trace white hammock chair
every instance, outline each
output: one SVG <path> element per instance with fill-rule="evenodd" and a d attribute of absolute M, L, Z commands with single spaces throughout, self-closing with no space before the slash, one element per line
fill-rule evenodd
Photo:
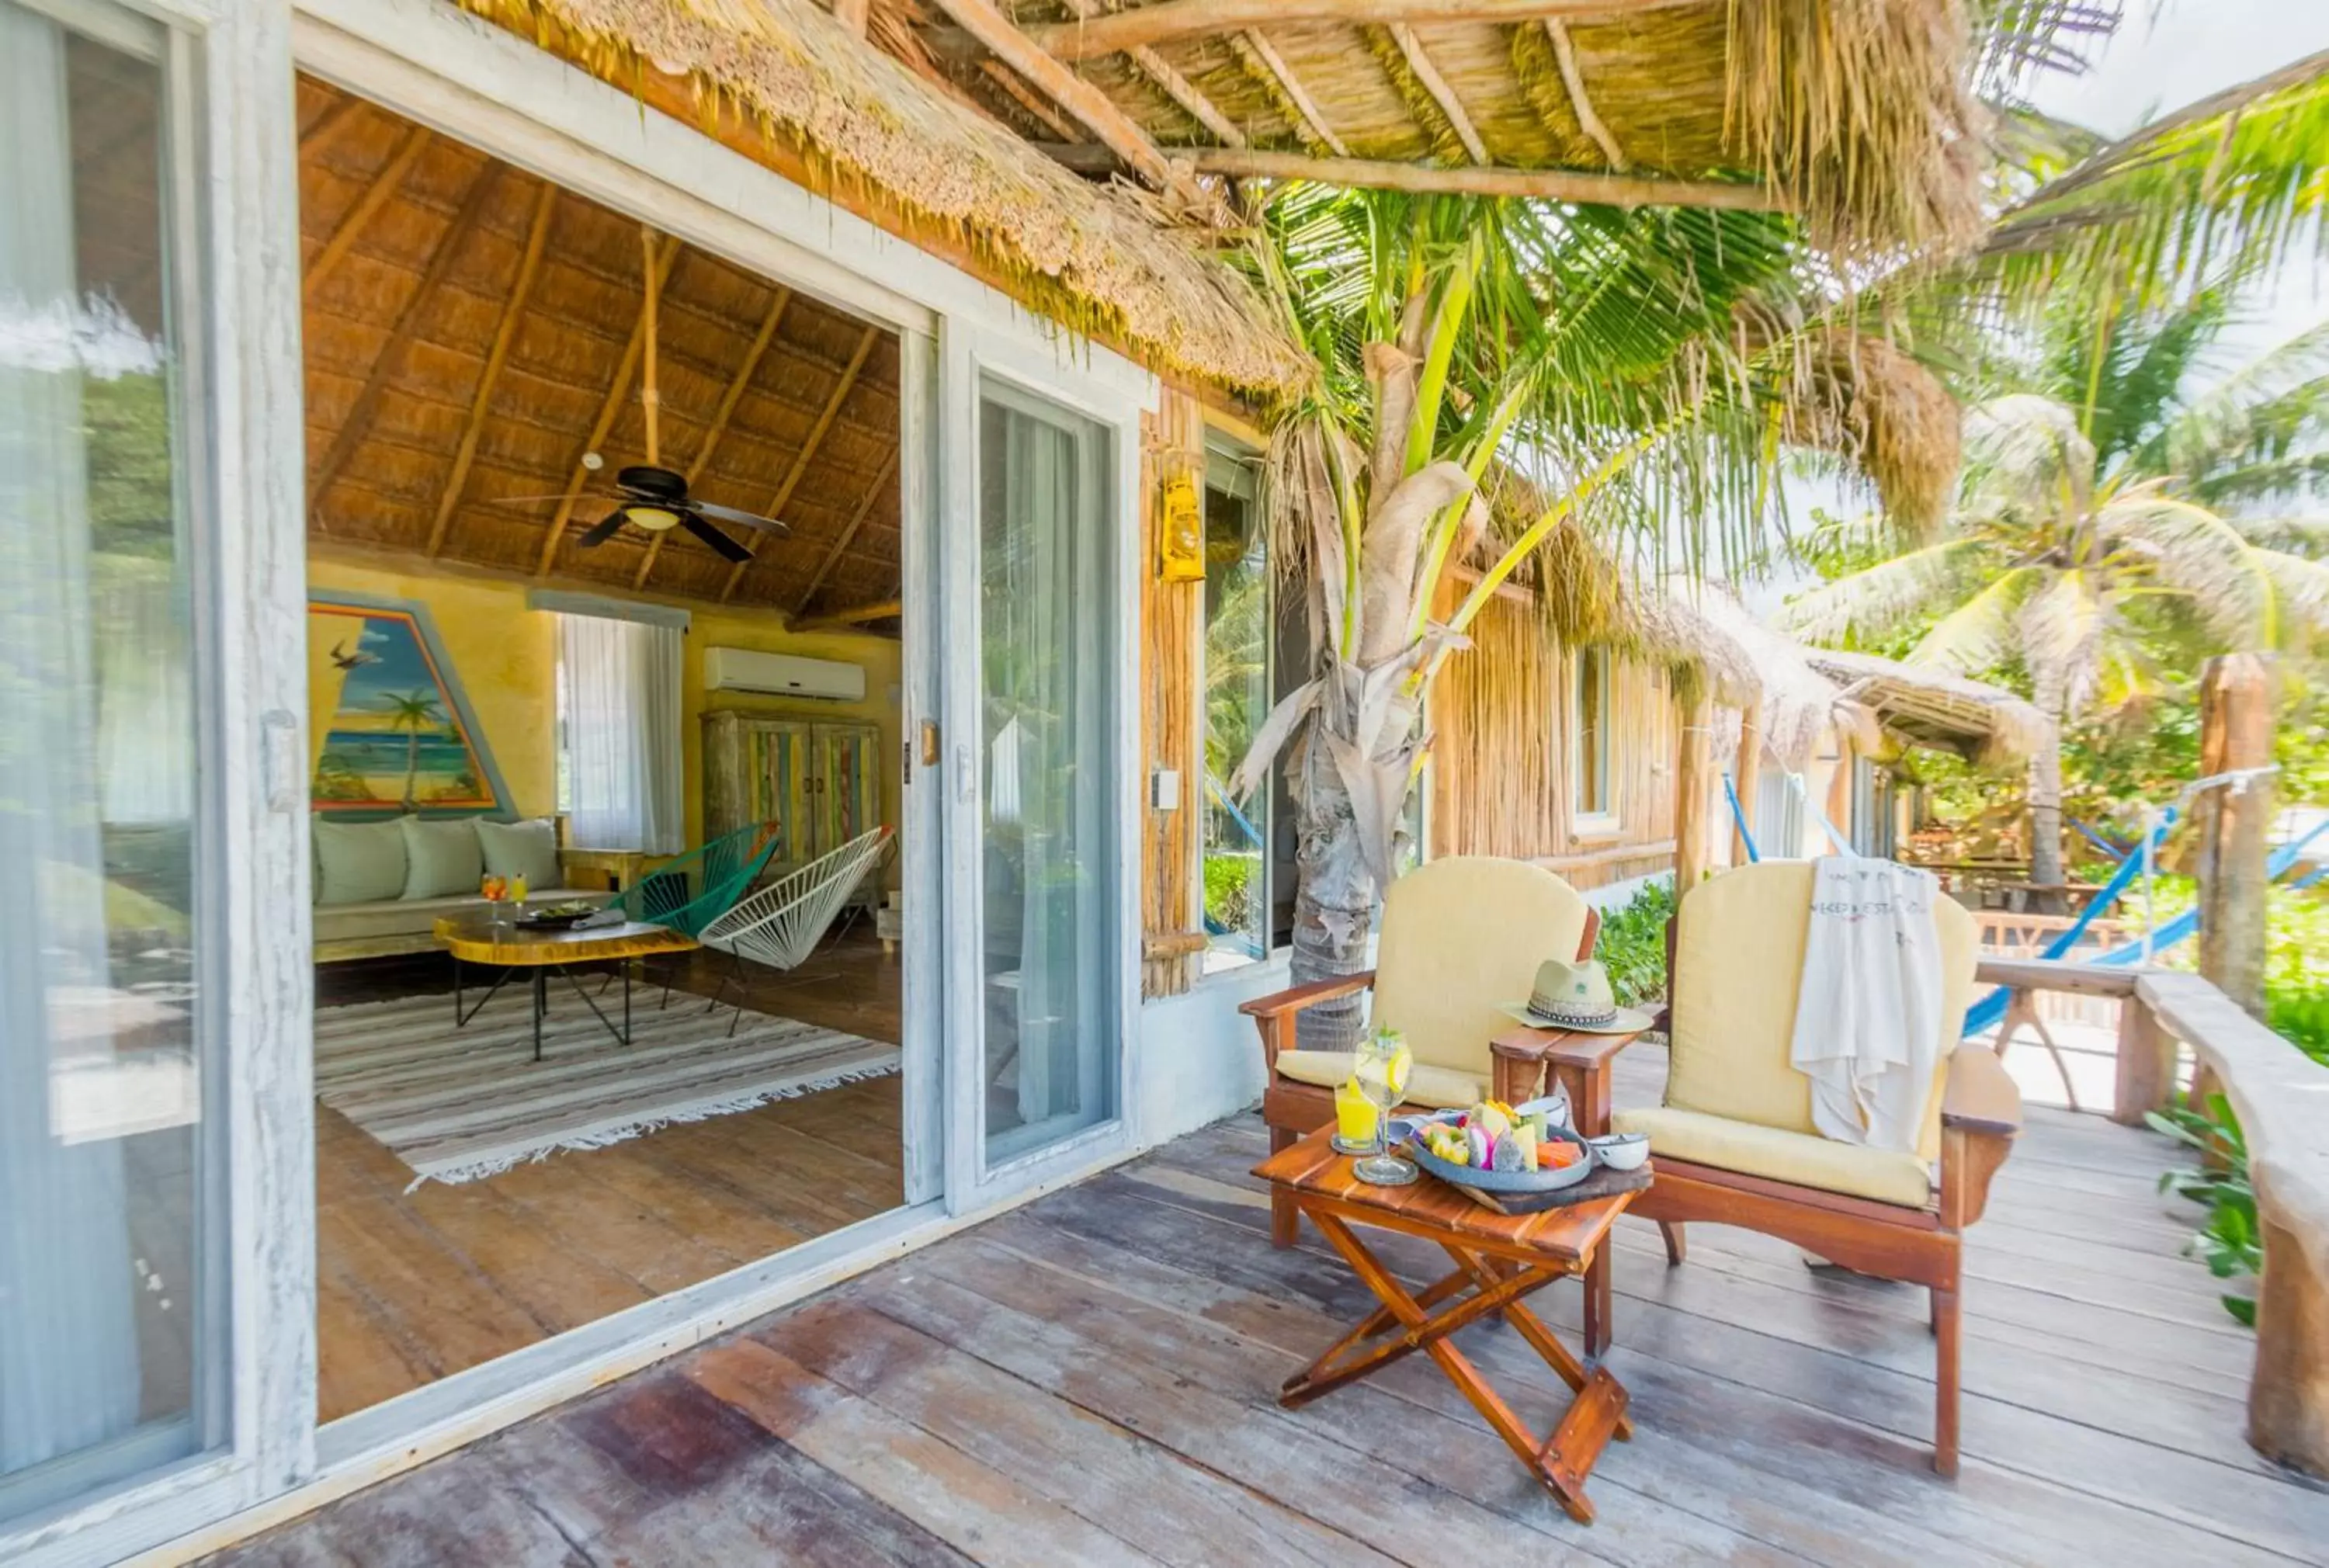
<path fill-rule="evenodd" d="M 731 981 L 742 982 L 741 961 L 748 960 L 784 972 L 793 971 L 808 958 L 843 906 L 877 861 L 890 839 L 890 829 L 886 825 L 870 831 L 790 872 L 743 899 L 703 927 L 698 937 L 703 948 L 728 953 L 735 962 L 713 996 L 712 1006 L 718 1005 Z M 740 995 L 729 1031 L 731 1037 L 741 1016 L 744 996 Z"/>

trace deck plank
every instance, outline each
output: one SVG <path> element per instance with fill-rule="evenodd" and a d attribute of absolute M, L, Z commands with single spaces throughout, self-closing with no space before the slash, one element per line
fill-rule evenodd
<path fill-rule="evenodd" d="M 2036 1113 L 1999 1181 L 1992 1218 L 1969 1234 L 1963 1473 L 1952 1483 L 1930 1473 L 1931 1354 L 1919 1291 L 1805 1266 L 1793 1247 L 1735 1230 L 1693 1226 L 1690 1263 L 1669 1269 L 1653 1229 L 1628 1220 L 1615 1232 L 1616 1371 L 1631 1391 L 1636 1440 L 1607 1448 L 1589 1484 L 1600 1520 L 1579 1527 L 1550 1506 L 1458 1394 L 1420 1357 L 1293 1413 L 1275 1405 L 1276 1386 L 1373 1300 L 1315 1233 L 1283 1253 L 1267 1244 L 1267 1192 L 1247 1174 L 1268 1147 L 1258 1121 L 1237 1117 L 991 1221 L 242 1546 L 225 1560 L 275 1568 L 434 1563 L 1692 1563 L 2150 1568 L 2329 1563 L 2329 1491 L 2269 1467 L 2241 1441 L 2250 1339 L 2215 1306 L 2215 1282 L 2178 1252 L 2189 1228 L 2153 1185 L 2176 1152 L 2163 1140 L 2089 1117 Z M 351 1161 L 326 1190 L 326 1221 L 344 1233 L 325 1299 L 364 1388 L 414 1376 L 402 1314 L 440 1310 L 462 1356 L 480 1355 L 585 1308 L 557 1300 L 540 1243 L 512 1253 L 512 1299 L 460 1275 L 440 1300 L 372 1301 L 361 1287 L 423 1244 L 493 1253 L 535 1196 L 512 1181 L 490 1211 L 426 1203 L 371 1228 L 390 1171 Z M 569 1223 L 608 1222 L 606 1266 L 649 1289 L 735 1247 L 736 1209 L 768 1212 L 774 1183 L 814 1180 L 790 1156 L 717 1179 L 735 1141 L 714 1136 L 667 1159 L 634 1160 Z M 1567 1392 L 1507 1327 L 1484 1321 L 1457 1338 L 1530 1422 L 1549 1425 Z M 845 1157 L 826 1192 L 794 1191 L 789 1214 L 855 1208 L 875 1183 Z M 1429 1247 L 1375 1233 L 1384 1263 L 1412 1284 L 1445 1267 Z M 1533 1299 L 1557 1331 L 1576 1333 L 1579 1292 L 1564 1283 Z M 1623 1068 L 1621 1094 L 1655 1094 L 1655 1052 Z"/>

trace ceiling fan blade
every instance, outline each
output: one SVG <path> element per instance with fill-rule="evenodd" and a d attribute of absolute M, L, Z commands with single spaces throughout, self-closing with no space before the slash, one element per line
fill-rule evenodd
<path fill-rule="evenodd" d="M 783 535 L 790 534 L 789 527 L 780 521 L 698 500 L 691 500 L 690 505 L 705 517 L 735 525 Z"/>
<path fill-rule="evenodd" d="M 740 564 L 754 559 L 751 551 L 705 523 L 691 512 L 680 513 L 680 525 L 690 533 L 731 562 Z"/>
<path fill-rule="evenodd" d="M 613 536 L 626 522 L 626 513 L 618 510 L 581 535 L 576 541 L 577 548 L 586 549 L 599 546 Z"/>

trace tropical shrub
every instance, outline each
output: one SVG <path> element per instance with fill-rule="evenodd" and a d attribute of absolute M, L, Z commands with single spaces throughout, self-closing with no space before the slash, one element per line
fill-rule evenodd
<path fill-rule="evenodd" d="M 1645 884 L 1623 908 L 1604 916 L 1595 951 L 1609 976 L 1619 1004 L 1636 1008 L 1665 1000 L 1667 978 L 1664 930 L 1676 905 L 1672 887 L 1662 881 Z"/>
<path fill-rule="evenodd" d="M 2244 1138 L 2235 1114 L 2222 1094 L 2209 1095 L 2203 1112 L 2182 1105 L 2145 1116 L 2149 1125 L 2202 1156 L 2199 1167 L 2168 1171 L 2160 1178 L 2160 1190 L 2173 1192 L 2209 1209 L 2207 1221 L 2186 1246 L 2185 1253 L 2202 1262 L 2218 1280 L 2247 1280 L 2261 1272 L 2263 1250 Z M 2251 1295 L 2235 1291 L 2221 1297 L 2227 1312 L 2244 1325 L 2254 1327 L 2256 1304 Z"/>

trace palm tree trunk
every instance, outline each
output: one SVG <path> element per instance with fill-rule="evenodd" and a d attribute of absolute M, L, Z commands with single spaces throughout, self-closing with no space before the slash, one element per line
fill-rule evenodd
<path fill-rule="evenodd" d="M 1366 864 L 1351 799 L 1332 763 L 1306 737 L 1289 770 L 1297 825 L 1297 889 L 1289 975 L 1297 986 L 1365 971 L 1379 888 Z M 1297 1019 L 1297 1047 L 1303 1049 L 1344 1050 L 1352 1048 L 1363 1022 L 1363 998 L 1357 995 L 1306 1008 Z"/>
<path fill-rule="evenodd" d="M 402 805 L 410 812 L 416 804 L 419 734 L 417 729 L 410 729 L 408 733 L 407 778 L 403 793 Z"/>
<path fill-rule="evenodd" d="M 2062 769 L 2060 729 L 2063 706 L 2063 683 L 2058 674 L 2041 671 L 2035 675 L 2032 693 L 2037 706 L 2054 722 L 2030 762 L 2027 792 L 2032 839 L 2030 877 L 2033 885 L 2032 902 L 2039 914 L 2064 914 L 2068 901 L 2062 889 L 2065 877 L 2062 851 Z"/>

